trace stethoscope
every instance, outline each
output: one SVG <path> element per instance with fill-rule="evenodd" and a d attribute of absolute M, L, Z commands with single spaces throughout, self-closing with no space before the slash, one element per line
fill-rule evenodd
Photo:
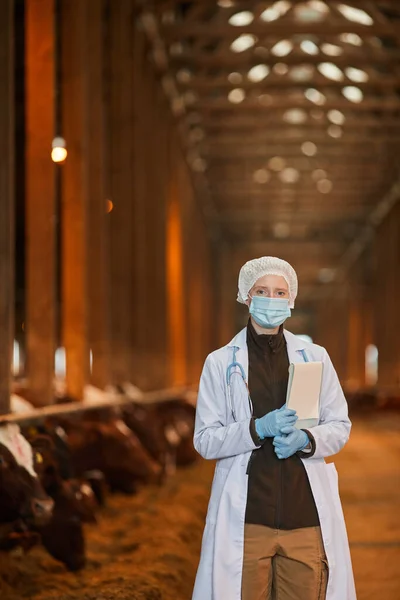
<path fill-rule="evenodd" d="M 232 415 L 235 422 L 237 421 L 232 395 L 231 384 L 231 380 L 233 375 L 240 375 L 246 387 L 251 414 L 253 414 L 253 407 L 250 395 L 248 384 L 246 380 L 246 375 L 243 367 L 240 362 L 238 362 L 236 358 L 236 354 L 239 349 L 237 346 L 233 346 L 233 354 L 231 363 L 228 366 L 226 372 L 226 380 L 228 392 L 228 401 L 230 410 Z M 304 362 L 310 362 L 304 349 L 300 349 L 296 351 L 302 354 Z"/>

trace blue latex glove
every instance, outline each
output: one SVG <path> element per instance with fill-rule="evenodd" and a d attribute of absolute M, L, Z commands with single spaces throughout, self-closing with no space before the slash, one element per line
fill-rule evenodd
<path fill-rule="evenodd" d="M 295 429 L 287 435 L 276 436 L 273 441 L 273 446 L 274 444 L 276 456 L 280 459 L 285 459 L 293 455 L 298 451 L 303 450 L 307 446 L 310 441 L 306 432 L 302 430 Z"/>
<path fill-rule="evenodd" d="M 282 433 L 282 428 L 293 426 L 297 420 L 296 410 L 291 409 L 287 409 L 285 405 L 278 409 L 274 410 L 255 420 L 255 429 L 260 439 L 264 439 L 268 437 L 274 437 Z"/>

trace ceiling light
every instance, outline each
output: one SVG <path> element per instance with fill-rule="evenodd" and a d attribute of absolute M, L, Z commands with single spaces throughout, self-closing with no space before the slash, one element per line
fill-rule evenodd
<path fill-rule="evenodd" d="M 254 19 L 254 16 L 252 12 L 248 11 L 242 11 L 232 15 L 229 19 L 229 24 L 235 26 L 246 26 L 250 24 L 251 24 Z"/>
<path fill-rule="evenodd" d="M 324 268 L 320 269 L 318 274 L 318 278 L 321 283 L 331 283 L 335 278 L 336 274 L 335 269 L 331 268 Z"/>
<path fill-rule="evenodd" d="M 341 111 L 334 109 L 328 111 L 327 116 L 329 120 L 333 123 L 337 125 L 343 125 L 345 121 L 345 116 Z"/>
<path fill-rule="evenodd" d="M 314 72 L 314 67 L 311 65 L 304 64 L 306 65 L 301 65 L 295 66 L 290 69 L 290 77 L 293 81 L 302 82 L 312 79 Z"/>
<path fill-rule="evenodd" d="M 369 78 L 368 73 L 360 69 L 352 67 L 347 67 L 346 69 L 345 67 L 345 72 L 348 78 L 357 83 L 362 83 L 368 81 Z"/>
<path fill-rule="evenodd" d="M 235 103 L 236 104 L 240 103 L 244 100 L 245 96 L 245 92 L 243 89 L 239 88 L 234 88 L 236 89 L 231 90 L 228 95 L 228 99 L 231 103 Z"/>
<path fill-rule="evenodd" d="M 269 160 L 268 165 L 271 170 L 279 172 L 280 171 L 285 168 L 286 162 L 282 157 L 276 156 L 274 157 L 273 157 Z"/>
<path fill-rule="evenodd" d="M 300 124 L 304 123 L 307 119 L 307 115 L 305 111 L 301 109 L 289 109 L 284 113 L 283 118 L 285 121 L 291 124 Z"/>
<path fill-rule="evenodd" d="M 333 187 L 333 186 L 332 182 L 328 179 L 321 179 L 317 181 L 317 188 L 320 193 L 326 194 L 330 193 Z"/>
<path fill-rule="evenodd" d="M 309 88 L 305 90 L 304 94 L 307 99 L 315 104 L 319 105 L 323 105 L 326 101 L 326 97 L 320 92 L 316 89 L 312 88 Z"/>
<path fill-rule="evenodd" d="M 245 51 L 254 46 L 257 41 L 256 36 L 249 34 L 242 34 L 232 42 L 230 48 L 233 52 L 238 53 Z"/>
<path fill-rule="evenodd" d="M 190 90 L 189 90 L 183 94 L 183 99 L 185 103 L 185 104 L 189 106 L 194 104 L 198 100 L 198 96 L 194 91 Z"/>
<path fill-rule="evenodd" d="M 356 103 L 360 103 L 363 99 L 363 93 L 358 87 L 354 86 L 346 86 L 342 89 L 342 93 L 345 98 L 352 102 Z"/>
<path fill-rule="evenodd" d="M 207 167 L 207 163 L 203 158 L 199 157 L 196 157 L 191 164 L 192 168 L 195 172 L 202 173 L 206 171 Z"/>
<path fill-rule="evenodd" d="M 286 56 L 291 52 L 293 48 L 293 43 L 289 40 L 285 40 L 285 39 L 276 43 L 271 49 L 271 53 L 278 57 L 282 57 Z"/>
<path fill-rule="evenodd" d="M 340 40 L 345 43 L 351 44 L 356 46 L 360 46 L 364 43 L 363 42 L 362 38 L 357 34 L 353 33 L 344 33 L 339 36 Z"/>
<path fill-rule="evenodd" d="M 335 64 L 327 62 L 323 62 L 325 63 L 320 63 L 317 67 L 320 73 L 325 76 L 325 77 L 335 81 L 341 81 L 343 78 L 343 72 Z"/>
<path fill-rule="evenodd" d="M 275 73 L 279 75 L 284 75 L 288 73 L 289 69 L 289 67 L 284 63 L 276 63 L 273 67 L 274 74 Z"/>
<path fill-rule="evenodd" d="M 269 67 L 263 64 L 259 64 L 251 68 L 248 73 L 248 79 L 254 82 L 258 82 L 263 80 L 268 75 L 270 71 Z"/>
<path fill-rule="evenodd" d="M 308 0 L 308 5 L 315 10 L 319 11 L 323 13 L 327 13 L 329 12 L 329 8 L 327 4 L 324 1 L 320 0 Z"/>
<path fill-rule="evenodd" d="M 333 44 L 327 43 L 325 43 L 321 45 L 321 49 L 323 53 L 329 56 L 340 56 L 343 52 L 343 48 L 339 46 Z"/>
<path fill-rule="evenodd" d="M 340 126 L 333 124 L 328 127 L 327 132 L 330 136 L 337 139 L 341 137 L 343 134 L 342 128 Z"/>
<path fill-rule="evenodd" d="M 52 144 L 51 159 L 56 163 L 60 163 L 64 162 L 67 156 L 66 142 L 64 138 L 58 136 L 53 139 Z"/>
<path fill-rule="evenodd" d="M 368 13 L 361 9 L 353 7 L 343 4 L 338 4 L 337 8 L 340 12 L 347 20 L 358 23 L 368 26 L 373 25 L 374 22 L 372 18 Z"/>
<path fill-rule="evenodd" d="M 233 84 L 236 85 L 242 82 L 243 78 L 242 74 L 237 72 L 233 72 L 228 75 L 228 81 Z"/>
<path fill-rule="evenodd" d="M 173 42 L 169 47 L 169 52 L 171 56 L 178 56 L 182 54 L 183 52 L 183 46 L 181 42 Z"/>
<path fill-rule="evenodd" d="M 186 69 L 180 69 L 176 74 L 176 78 L 178 82 L 183 83 L 187 83 L 191 80 L 192 76 L 192 74 L 190 70 Z"/>
<path fill-rule="evenodd" d="M 319 48 L 313 41 L 309 40 L 304 40 L 300 43 L 300 47 L 303 52 L 310 55 L 317 55 L 319 52 Z"/>
<path fill-rule="evenodd" d="M 261 20 L 266 22 L 270 22 L 278 19 L 284 15 L 291 7 L 291 2 L 282 0 L 276 2 L 270 7 L 263 11 L 260 16 Z"/>
<path fill-rule="evenodd" d="M 327 178 L 327 173 L 325 170 L 321 169 L 316 169 L 314 170 L 313 170 L 311 175 L 314 181 L 316 181 Z"/>
<path fill-rule="evenodd" d="M 299 180 L 300 176 L 300 174 L 298 170 L 294 168 L 290 167 L 285 167 L 279 174 L 279 178 L 285 183 L 295 183 Z"/>
<path fill-rule="evenodd" d="M 314 1 L 310 0 L 311 1 L 300 3 L 294 7 L 295 14 L 297 19 L 301 21 L 310 23 L 313 22 L 319 22 L 323 20 L 329 11 L 329 7 L 325 3 L 321 1 L 315 0 Z"/>
<path fill-rule="evenodd" d="M 268 182 L 270 180 L 271 176 L 270 172 L 263 168 L 255 171 L 253 175 L 253 178 L 256 183 L 264 184 Z"/>
<path fill-rule="evenodd" d="M 304 155 L 309 156 L 309 157 L 314 156 L 317 152 L 317 147 L 315 143 L 308 141 L 307 141 L 302 144 L 301 149 Z"/>
<path fill-rule="evenodd" d="M 290 226 L 286 223 L 281 222 L 279 223 L 274 224 L 273 229 L 273 233 L 275 237 L 279 239 L 283 239 L 287 238 L 290 234 Z"/>

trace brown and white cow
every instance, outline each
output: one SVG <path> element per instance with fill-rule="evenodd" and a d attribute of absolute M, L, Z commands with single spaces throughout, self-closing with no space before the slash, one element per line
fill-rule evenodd
<path fill-rule="evenodd" d="M 47 495 L 34 469 L 34 460 L 32 448 L 28 442 L 22 435 L 18 425 L 11 423 L 0 424 L 0 548 L 10 548 L 10 538 L 18 545 L 18 535 L 23 538 L 27 526 L 44 526 L 50 521 L 54 504 L 53 500 Z M 12 539 L 9 534 L 13 533 Z"/>

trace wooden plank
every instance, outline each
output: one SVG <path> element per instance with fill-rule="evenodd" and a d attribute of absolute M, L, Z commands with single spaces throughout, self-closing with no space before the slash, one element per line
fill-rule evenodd
<path fill-rule="evenodd" d="M 52 140 L 54 136 L 55 111 L 54 105 L 55 67 L 55 55 L 54 0 L 29 0 L 26 4 L 25 20 L 26 34 L 25 58 L 26 62 L 26 287 L 26 338 L 27 342 L 26 359 L 30 391 L 38 405 L 52 404 L 53 400 L 54 357 L 56 346 L 56 289 L 55 184 L 55 167 L 50 155 Z"/>
<path fill-rule="evenodd" d="M 14 26 L 14 0 L 3 0 L 0 4 L 0 151 L 0 277 L 1 284 L 0 303 L 0 414 L 7 413 L 9 409 L 10 383 L 14 325 L 14 107 L 14 56 L 13 52 Z"/>

